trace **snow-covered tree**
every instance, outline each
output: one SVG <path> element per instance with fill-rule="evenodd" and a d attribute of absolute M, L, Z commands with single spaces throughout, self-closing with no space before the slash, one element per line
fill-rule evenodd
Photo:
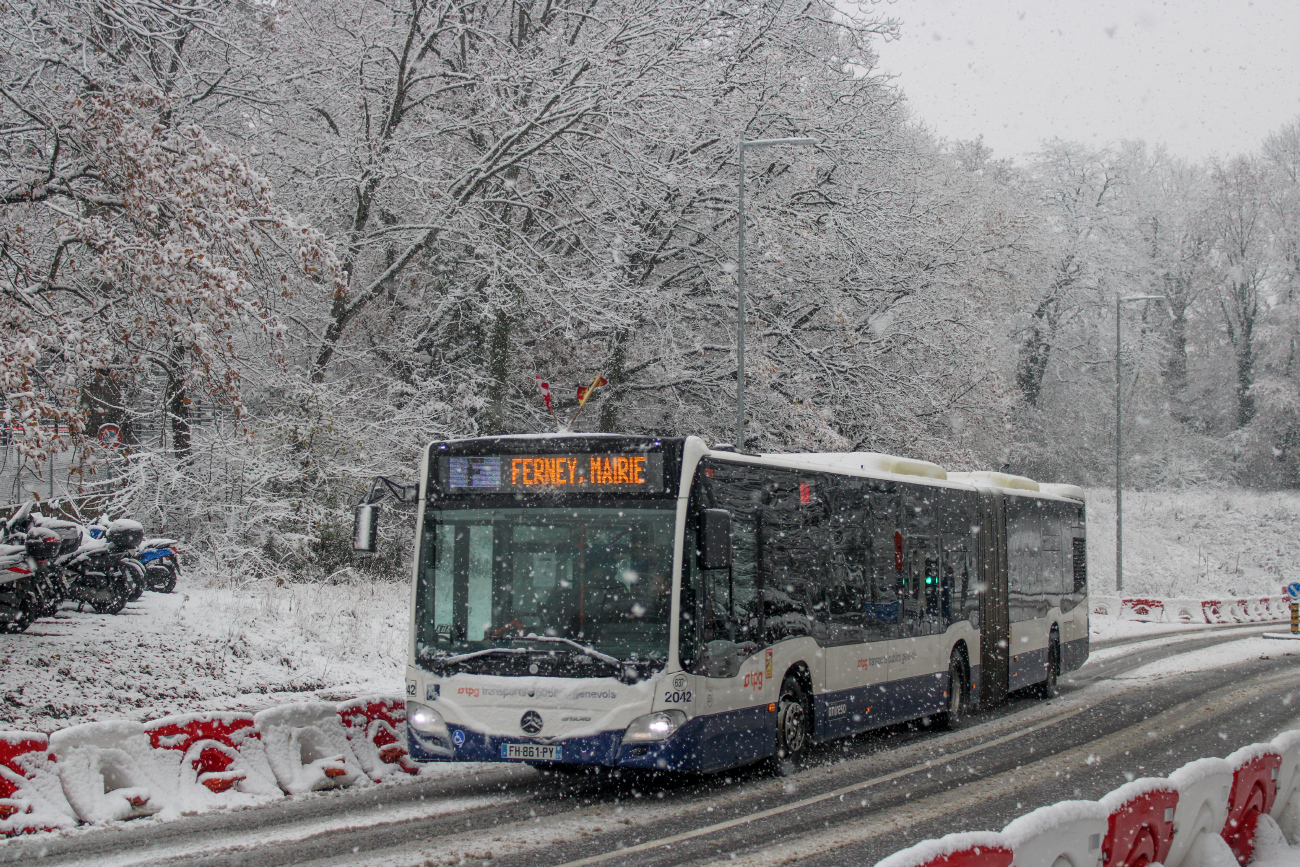
<path fill-rule="evenodd" d="M 201 391 L 242 417 L 241 366 L 252 341 L 268 337 L 271 351 L 283 328 L 274 314 L 281 298 L 303 291 L 329 296 L 343 287 L 341 268 L 321 233 L 297 221 L 273 201 L 269 182 L 252 170 L 241 156 L 214 142 L 197 126 L 168 127 L 159 118 L 168 108 L 168 99 L 151 86 L 85 82 L 83 87 L 43 89 L 34 77 L 24 86 L 6 86 L 6 113 L 0 121 L 8 161 L 1 184 L 0 243 L 4 267 L 2 371 L 8 423 L 22 428 L 21 450 L 35 459 L 61 444 L 58 432 L 41 421 L 54 419 L 67 426 L 74 444 L 85 431 L 85 394 L 94 383 L 161 372 L 175 451 L 182 460 L 190 454 L 189 407 L 193 391 Z"/>

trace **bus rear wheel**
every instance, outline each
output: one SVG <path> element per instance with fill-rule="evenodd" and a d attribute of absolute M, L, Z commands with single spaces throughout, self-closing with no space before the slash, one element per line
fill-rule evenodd
<path fill-rule="evenodd" d="M 796 771 L 802 763 L 811 740 L 812 715 L 808 696 L 798 678 L 792 675 L 787 675 L 781 686 L 777 707 L 776 753 L 773 759 L 774 768 L 778 774 L 785 775 Z"/>
<path fill-rule="evenodd" d="M 949 729 L 958 728 L 965 719 L 968 712 L 967 703 L 968 687 L 966 671 L 962 658 L 955 652 L 950 659 L 946 708 L 939 721 L 941 726 Z"/>
<path fill-rule="evenodd" d="M 1060 643 L 1057 634 L 1052 632 L 1049 642 L 1047 671 L 1045 680 L 1038 685 L 1038 696 L 1047 699 L 1056 697 L 1059 693 L 1058 681 L 1061 669 L 1061 656 Z"/>

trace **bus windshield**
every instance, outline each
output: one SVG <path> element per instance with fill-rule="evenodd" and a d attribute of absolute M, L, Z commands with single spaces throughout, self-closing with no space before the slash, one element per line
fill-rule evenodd
<path fill-rule="evenodd" d="M 672 508 L 447 508 L 427 513 L 415 607 L 416 653 L 418 663 L 435 671 L 566 676 L 611 676 L 607 668 L 660 669 L 667 658 L 674 512 Z"/>

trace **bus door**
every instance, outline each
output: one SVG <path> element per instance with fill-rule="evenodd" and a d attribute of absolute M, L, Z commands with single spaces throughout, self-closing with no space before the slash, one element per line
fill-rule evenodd
<path fill-rule="evenodd" d="M 894 716 L 901 719 L 938 711 L 944 703 L 942 683 L 929 675 L 948 671 L 948 649 L 941 637 L 944 630 L 941 609 L 942 596 L 940 547 L 936 535 L 908 537 L 905 541 L 906 551 L 900 596 L 904 598 L 899 641 L 895 642 L 890 657 L 889 675 L 895 696 Z"/>
<path fill-rule="evenodd" d="M 825 597 L 823 610 L 827 625 L 825 656 L 826 694 L 817 698 L 818 740 L 863 731 L 887 715 L 887 691 L 888 674 L 886 641 L 894 636 L 896 616 L 884 622 L 876 615 L 883 592 L 873 586 L 873 554 L 865 516 L 857 512 L 836 537 L 836 557 L 823 588 Z M 892 549 L 881 555 L 892 558 Z"/>
<path fill-rule="evenodd" d="M 978 573 L 982 587 L 980 607 L 980 705 L 988 708 L 1006 700 L 1009 683 L 1009 652 L 1010 632 L 1008 598 L 1007 546 L 1004 497 L 1000 491 L 981 488 L 979 492 L 979 508 Z"/>

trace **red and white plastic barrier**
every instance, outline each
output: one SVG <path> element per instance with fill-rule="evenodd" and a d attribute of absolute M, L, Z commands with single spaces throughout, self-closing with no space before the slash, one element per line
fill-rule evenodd
<path fill-rule="evenodd" d="M 1278 774 L 1276 796 L 1270 813 L 1279 825 L 1283 833 L 1290 839 L 1300 839 L 1300 731 L 1291 731 L 1282 734 L 1273 740 L 1272 745 L 1279 753 L 1281 757 Z"/>
<path fill-rule="evenodd" d="M 1226 758 L 1233 770 L 1233 781 L 1228 800 L 1228 813 L 1222 836 L 1241 864 L 1247 863 L 1253 853 L 1256 828 L 1260 816 L 1270 813 L 1276 798 L 1277 780 L 1282 758 L 1278 750 L 1270 744 L 1257 744 L 1240 749 Z"/>
<path fill-rule="evenodd" d="M 941 839 L 924 841 L 894 854 L 879 862 L 875 867 L 1010 867 L 1013 859 L 1013 851 L 1009 842 L 1003 835 L 989 832 L 969 832 L 949 835 Z"/>
<path fill-rule="evenodd" d="M 353 752 L 334 703 L 310 702 L 275 707 L 256 714 L 255 721 L 268 762 L 281 789 L 288 794 L 298 794 L 321 789 L 343 787 L 368 781 Z"/>
<path fill-rule="evenodd" d="M 338 704 L 337 710 L 353 753 L 364 771 L 371 779 L 378 781 L 395 773 L 418 774 L 419 767 L 411 760 L 406 749 L 405 704 L 403 700 L 380 697 L 363 697 Z"/>
<path fill-rule="evenodd" d="M 1091 867 L 1100 863 L 1102 842 L 1107 834 L 1110 812 L 1097 801 L 1066 801 L 1040 808 L 1013 821 L 1004 828 L 1002 834 L 1009 842 L 1014 853 L 1016 867 L 1058 867 L 1063 864 Z"/>
<path fill-rule="evenodd" d="M 1102 843 L 1102 860 L 1109 867 L 1143 867 L 1154 862 L 1165 863 L 1174 835 L 1174 816 L 1179 794 L 1166 779 L 1144 778 L 1128 783 L 1105 796 L 1099 802 L 1109 815 L 1107 833 Z"/>
<path fill-rule="evenodd" d="M 7 836 L 75 826 L 78 821 L 64 794 L 56 766 L 56 760 L 49 748 L 48 738 L 45 734 L 28 732 L 0 732 L 0 834 Z"/>
<path fill-rule="evenodd" d="M 1204 618 L 1206 623 L 1215 624 L 1223 624 L 1236 622 L 1229 612 L 1228 607 L 1222 600 L 1207 600 L 1202 602 L 1202 609 Z"/>
<path fill-rule="evenodd" d="M 1093 616 L 1107 617 L 1142 622 L 1229 624 L 1289 620 L 1289 598 L 1285 595 L 1261 597 L 1213 599 L 1091 596 L 1089 602 L 1089 610 Z"/>
<path fill-rule="evenodd" d="M 1221 758 L 1204 758 L 1190 762 L 1169 776 L 1169 783 L 1180 795 L 1175 809 L 1174 822 L 1178 830 L 1167 857 L 1169 864 L 1185 864 L 1191 855 L 1193 864 L 1223 863 L 1230 851 L 1221 836 L 1228 814 L 1227 794 L 1231 789 L 1233 776 L 1231 763 Z"/>
<path fill-rule="evenodd" d="M 263 749 L 253 715 L 237 713 L 209 713 L 171 716 L 145 724 L 145 732 L 155 752 L 167 757 L 167 763 L 174 768 L 177 790 L 177 806 L 184 811 L 252 803 L 282 795 Z"/>
<path fill-rule="evenodd" d="M 1165 779 L 1143 778 L 1120 787 L 1097 801 L 1067 801 L 1041 808 L 1010 822 L 1000 834 L 958 834 L 923 842 L 880 861 L 875 867 L 983 867 L 987 864 L 1020 867 L 1143 867 L 1158 864 L 1168 867 L 1218 867 L 1229 864 L 1248 865 L 1260 840 L 1275 853 L 1300 837 L 1300 730 L 1284 733 L 1270 743 L 1241 748 L 1226 759 L 1210 758 L 1191 761 Z"/>
<path fill-rule="evenodd" d="M 1163 600 L 1150 598 L 1126 598 L 1121 600 L 1120 619 L 1148 622 L 1163 622 L 1165 609 Z"/>
<path fill-rule="evenodd" d="M 174 801 L 175 787 L 163 764 L 157 762 L 141 723 L 126 721 L 108 721 L 79 725 L 53 733 L 50 737 L 50 748 L 56 757 L 63 790 L 76 815 L 82 822 L 93 823 L 120 820 L 155 814 Z"/>

